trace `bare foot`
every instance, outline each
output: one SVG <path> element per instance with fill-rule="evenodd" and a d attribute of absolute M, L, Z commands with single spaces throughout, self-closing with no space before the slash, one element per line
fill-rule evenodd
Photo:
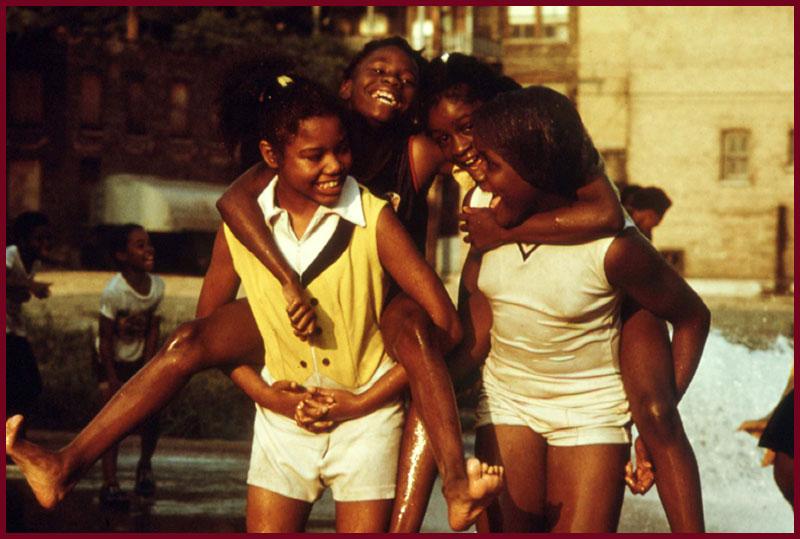
<path fill-rule="evenodd" d="M 62 500 L 71 487 L 64 485 L 62 468 L 60 460 L 56 453 L 51 452 L 18 436 L 23 420 L 23 416 L 15 415 L 8 419 L 6 425 L 6 453 L 17 464 L 31 487 L 34 494 L 40 505 L 46 509 L 52 509 Z"/>
<path fill-rule="evenodd" d="M 466 467 L 467 477 L 451 487 L 446 488 L 444 494 L 448 504 L 448 519 L 451 528 L 456 531 L 462 531 L 472 525 L 485 508 L 490 504 L 499 493 L 503 485 L 503 466 L 490 466 L 474 458 L 469 458 Z"/>

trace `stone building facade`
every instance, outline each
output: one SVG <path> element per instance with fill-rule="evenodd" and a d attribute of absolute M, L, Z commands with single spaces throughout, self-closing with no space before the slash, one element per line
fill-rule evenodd
<path fill-rule="evenodd" d="M 610 178 L 617 182 L 661 186 L 674 203 L 655 233 L 655 245 L 674 259 L 687 278 L 744 279 L 757 282 L 763 289 L 787 290 L 794 276 L 794 12 L 792 7 L 668 7 L 462 6 L 455 7 L 407 7 L 408 37 L 418 46 L 425 45 L 431 56 L 454 50 L 476 54 L 525 85 L 546 84 L 574 99 L 593 139 L 605 158 Z M 413 28 L 424 20 L 435 22 L 423 40 Z"/>
<path fill-rule="evenodd" d="M 659 186 L 667 192 L 674 203 L 654 235 L 657 247 L 682 252 L 685 275 L 692 277 L 749 279 L 759 281 L 765 288 L 786 287 L 794 274 L 794 132 L 794 13 L 791 7 L 580 7 L 579 74 L 578 103 L 582 116 L 598 147 L 624 163 L 613 163 L 630 183 Z"/>

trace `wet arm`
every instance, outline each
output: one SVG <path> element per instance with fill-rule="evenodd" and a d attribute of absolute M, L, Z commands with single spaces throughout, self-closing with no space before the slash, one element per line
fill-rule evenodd
<path fill-rule="evenodd" d="M 471 249 L 467 256 L 462 272 L 459 293 L 458 310 L 464 331 L 464 337 L 461 342 L 452 353 L 448 364 L 454 384 L 458 388 L 469 387 L 476 379 L 479 374 L 479 368 L 488 354 L 490 347 L 489 333 L 491 328 L 492 318 L 491 308 L 489 302 L 477 286 L 481 257 L 480 253 Z"/>
<path fill-rule="evenodd" d="M 264 216 L 256 200 L 272 179 L 273 171 L 262 162 L 254 165 L 233 182 L 217 202 L 217 207 L 223 219 L 234 235 L 270 272 L 284 286 L 297 277 L 280 252 L 265 221 Z"/>
<path fill-rule="evenodd" d="M 378 252 L 381 263 L 387 272 L 404 291 L 425 310 L 442 334 L 444 350 L 449 350 L 461 340 L 462 334 L 461 326 L 455 309 L 438 277 L 416 249 L 411 239 L 391 209 L 386 205 L 379 216 L 377 232 Z"/>
<path fill-rule="evenodd" d="M 624 215 L 621 205 L 614 189 L 605 175 L 596 175 L 577 191 L 577 198 L 572 204 L 555 210 L 536 213 L 517 226 L 505 229 L 497 225 L 490 210 L 465 208 L 462 218 L 466 221 L 463 229 L 467 231 L 473 244 L 482 251 L 489 250 L 500 245 L 514 242 L 559 244 L 578 243 L 618 233 L 622 230 L 624 223 Z"/>
<path fill-rule="evenodd" d="M 320 396 L 331 396 L 335 403 L 330 406 L 330 410 L 323 419 L 339 422 L 365 416 L 375 411 L 398 398 L 408 387 L 408 377 L 403 366 L 398 363 L 388 371 L 368 389 L 359 395 L 343 390 L 320 389 Z"/>
<path fill-rule="evenodd" d="M 609 282 L 621 289 L 641 306 L 657 316 L 670 322 L 673 327 L 672 353 L 678 399 L 684 394 L 698 366 L 710 327 L 710 312 L 701 299 L 642 235 L 633 229 L 627 229 L 622 235 L 614 240 L 606 255 L 605 268 Z"/>

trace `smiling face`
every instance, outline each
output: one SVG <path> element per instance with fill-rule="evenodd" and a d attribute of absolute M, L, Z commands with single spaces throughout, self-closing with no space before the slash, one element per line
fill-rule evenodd
<path fill-rule="evenodd" d="M 413 59 L 398 47 L 388 46 L 377 49 L 362 59 L 355 68 L 351 77 L 344 81 L 340 88 L 340 97 L 348 102 L 351 108 L 371 122 L 377 125 L 389 123 L 397 119 L 408 110 L 416 95 L 419 74 L 417 66 Z"/>
<path fill-rule="evenodd" d="M 486 174 L 486 163 L 475 147 L 473 141 L 473 127 L 472 114 L 483 104 L 479 101 L 470 102 L 453 97 L 442 97 L 430 110 L 428 114 L 428 132 L 448 160 L 468 172 L 477 183 L 484 181 Z"/>
<path fill-rule="evenodd" d="M 527 182 L 497 153 L 483 144 L 477 137 L 474 144 L 485 163 L 485 175 L 481 188 L 492 193 L 493 197 L 490 205 L 494 210 L 497 223 L 505 227 L 512 226 L 520 222 L 533 212 L 539 200 L 545 196 L 543 192 Z"/>
<path fill-rule="evenodd" d="M 150 241 L 149 236 L 145 230 L 141 228 L 134 228 L 129 232 L 125 251 L 116 254 L 122 264 L 134 271 L 151 272 L 154 266 L 154 259 L 155 251 Z"/>
<path fill-rule="evenodd" d="M 340 119 L 336 116 L 314 116 L 300 121 L 296 134 L 288 141 L 280 152 L 273 148 L 265 141 L 261 142 L 262 155 L 270 166 L 277 169 L 280 179 L 277 186 L 279 199 L 283 207 L 310 208 L 320 205 L 331 206 L 337 202 L 351 165 L 351 154 L 347 138 Z"/>

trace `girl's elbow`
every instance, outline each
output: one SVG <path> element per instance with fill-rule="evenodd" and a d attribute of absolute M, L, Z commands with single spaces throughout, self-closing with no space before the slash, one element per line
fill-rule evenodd
<path fill-rule="evenodd" d="M 604 212 L 602 213 L 601 224 L 605 232 L 612 234 L 617 234 L 623 230 L 625 222 L 624 215 L 621 208 L 617 203 L 613 208 L 609 208 Z"/>

